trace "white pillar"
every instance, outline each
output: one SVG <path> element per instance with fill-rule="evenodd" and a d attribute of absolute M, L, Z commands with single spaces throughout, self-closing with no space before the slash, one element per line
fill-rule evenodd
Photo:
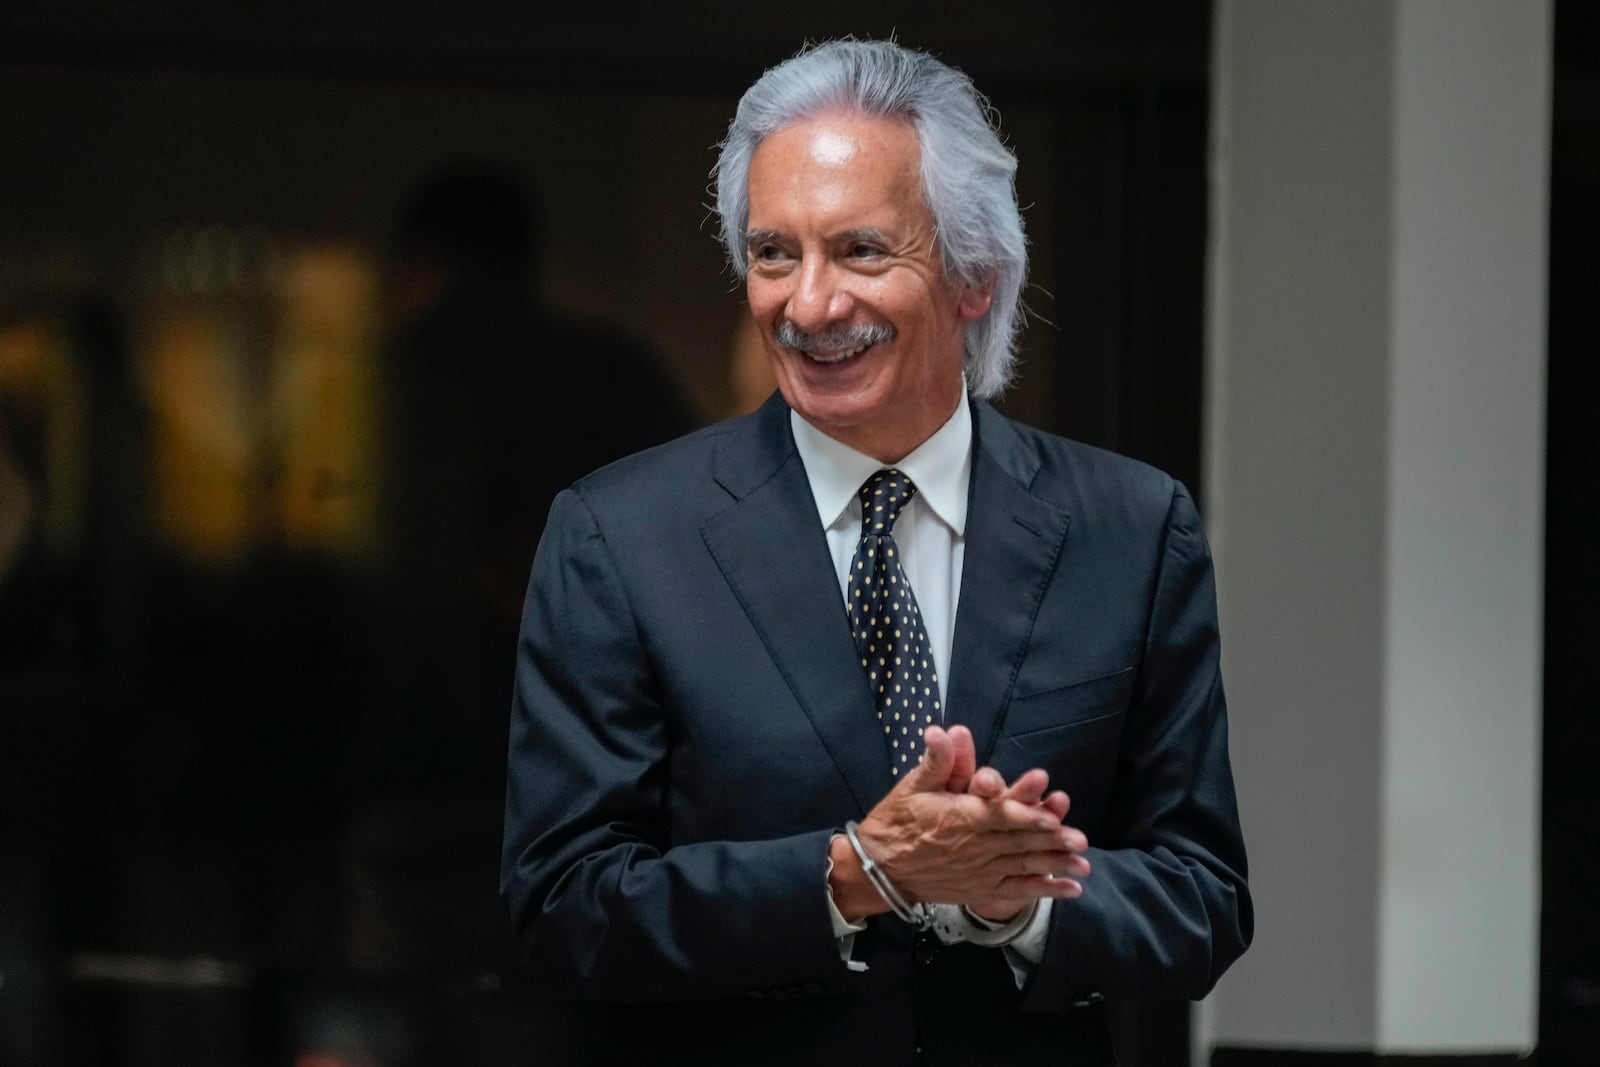
<path fill-rule="evenodd" d="M 1547 0 L 1217 0 L 1214 93 L 1214 178 L 1207 385 L 1207 516 L 1217 560 L 1233 750 L 1258 911 L 1257 942 L 1201 1011 L 1200 1040 L 1219 1046 L 1412 1053 L 1529 1051 L 1536 1039 L 1546 246 L 1551 11 Z"/>

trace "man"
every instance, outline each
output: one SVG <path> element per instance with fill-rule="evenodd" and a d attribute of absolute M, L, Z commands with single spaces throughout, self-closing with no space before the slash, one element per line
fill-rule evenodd
<path fill-rule="evenodd" d="M 813 48 L 765 74 L 741 101 L 716 169 L 722 232 L 772 361 L 780 392 L 756 413 L 596 472 L 557 500 L 536 560 L 518 656 L 503 885 L 524 956 L 580 998 L 613 1006 L 596 1042 L 599 1062 L 933 1064 L 1112 1063 L 1102 996 L 1202 996 L 1249 942 L 1251 914 L 1228 759 L 1209 556 L 1184 488 L 1150 468 L 1009 423 L 982 401 L 1006 383 L 1025 259 L 1009 156 L 966 77 L 927 56 L 884 42 L 840 41 Z"/>

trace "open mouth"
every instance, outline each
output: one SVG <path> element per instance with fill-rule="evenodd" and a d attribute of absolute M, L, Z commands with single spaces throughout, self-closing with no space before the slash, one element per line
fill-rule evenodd
<path fill-rule="evenodd" d="M 852 360 L 876 345 L 892 339 L 895 335 L 893 327 L 883 323 L 831 327 L 814 332 L 803 330 L 786 318 L 778 323 L 774 333 L 779 344 L 804 356 L 810 361 L 820 365 L 836 365 Z"/>
<path fill-rule="evenodd" d="M 853 348 L 841 351 L 830 351 L 800 350 L 811 361 L 826 365 L 831 365 L 844 362 L 857 356 L 868 349 L 872 345 L 860 345 Z"/>

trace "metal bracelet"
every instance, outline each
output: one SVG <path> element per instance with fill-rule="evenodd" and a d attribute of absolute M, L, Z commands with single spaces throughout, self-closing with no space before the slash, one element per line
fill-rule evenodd
<path fill-rule="evenodd" d="M 986 947 L 1003 947 L 1011 944 L 1019 938 L 1031 923 L 1040 905 L 1036 898 L 1021 912 L 1003 924 L 992 925 L 992 921 L 984 919 L 963 905 L 958 910 L 967 927 L 963 932 L 963 939 L 973 944 Z"/>
<path fill-rule="evenodd" d="M 846 836 L 859 861 L 868 880 L 893 913 L 901 920 L 923 930 L 928 929 L 933 924 L 933 915 L 928 906 L 920 902 L 908 903 L 892 883 L 887 875 L 867 853 L 858 836 L 858 824 L 852 820 L 845 823 Z"/>

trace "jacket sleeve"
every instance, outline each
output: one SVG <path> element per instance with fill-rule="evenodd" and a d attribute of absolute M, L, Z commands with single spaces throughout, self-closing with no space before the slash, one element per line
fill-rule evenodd
<path fill-rule="evenodd" d="M 1246 882 L 1246 861 L 1230 767 L 1211 556 L 1193 503 L 1183 486 L 1174 483 L 1158 564 L 1143 651 L 1121 738 L 1106 830 L 1091 837 L 1091 872 L 1080 898 L 1056 903 L 1045 954 L 1024 991 L 1024 1010 L 1053 1011 L 1101 993 L 1149 997 L 1203 997 L 1251 941 L 1254 914 Z"/>
<path fill-rule="evenodd" d="M 672 667 L 651 662 L 649 635 L 639 631 L 618 567 L 590 508 L 575 491 L 558 496 L 535 559 L 519 640 L 509 745 L 506 822 L 500 884 L 521 953 L 531 969 L 574 996 L 612 1001 L 686 1000 L 780 991 L 816 993 L 847 981 L 824 901 L 829 830 L 765 841 L 678 841 L 673 832 L 673 724 L 655 675 Z"/>

